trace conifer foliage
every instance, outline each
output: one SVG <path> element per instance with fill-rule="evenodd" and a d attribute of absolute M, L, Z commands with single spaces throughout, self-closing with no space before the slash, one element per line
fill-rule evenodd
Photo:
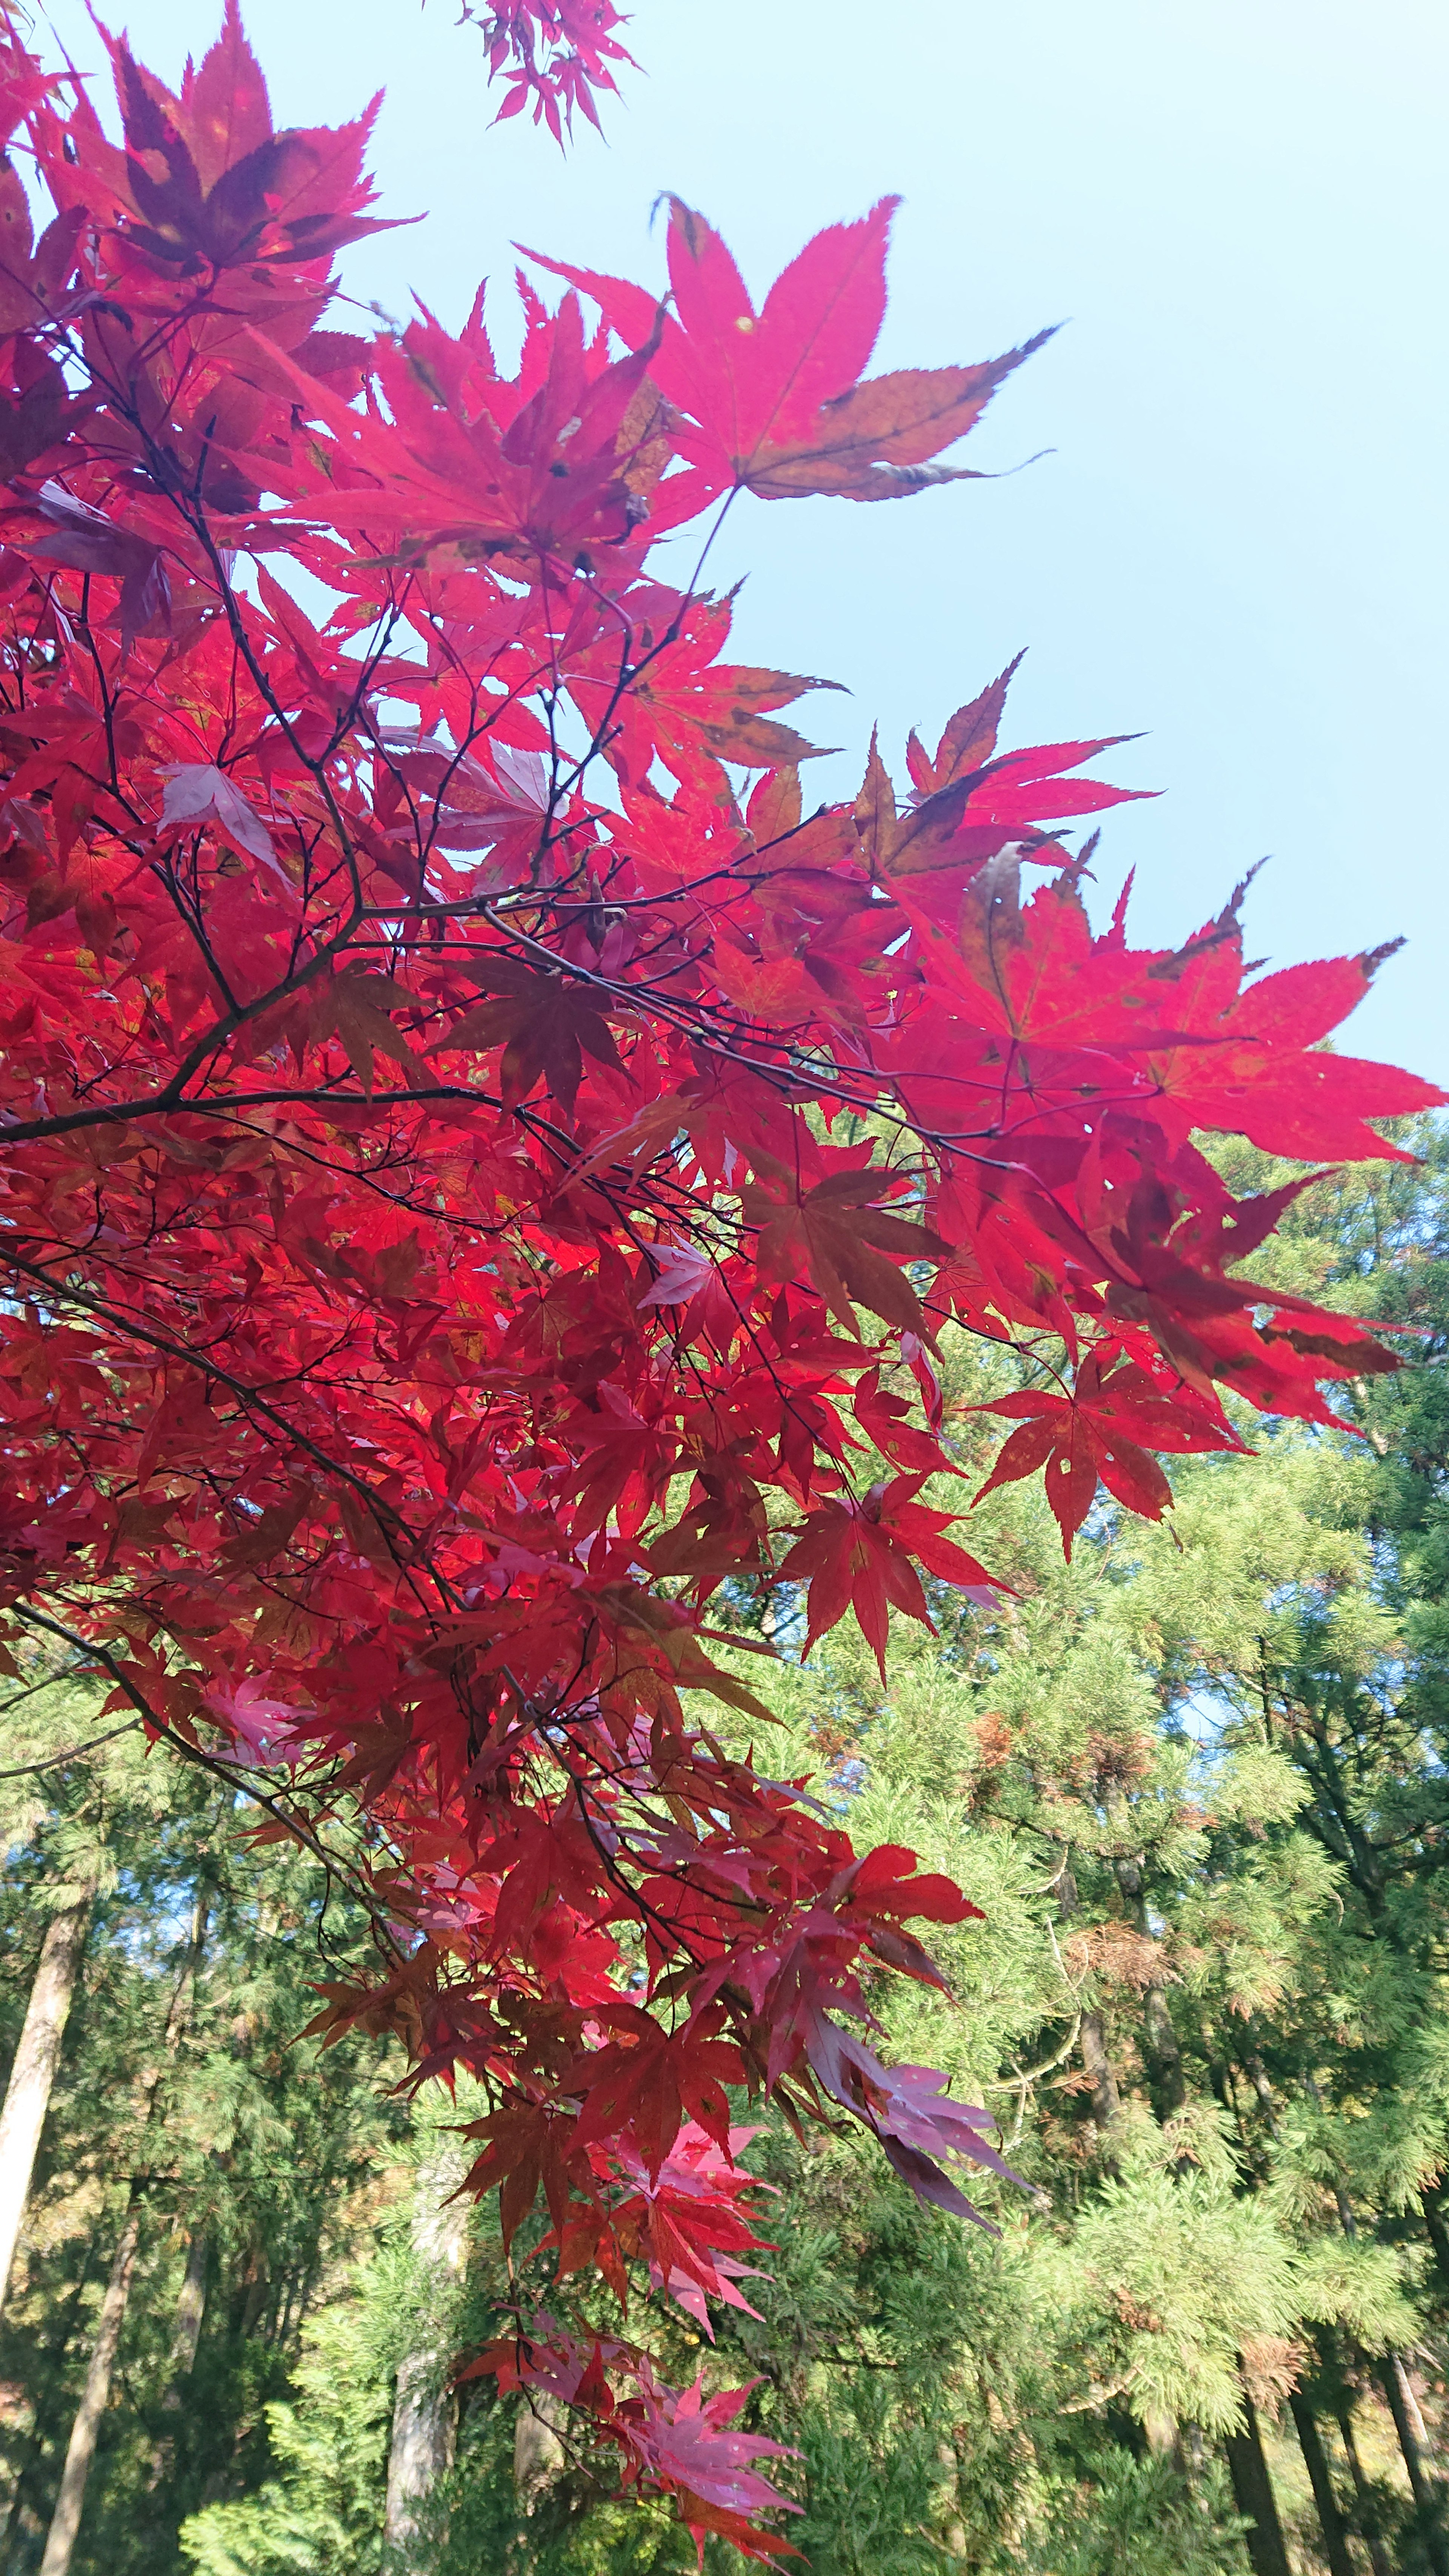
<path fill-rule="evenodd" d="M 970 2216 L 958 2171 L 999 2165 L 988 2122 L 925 2068 L 884 2063 L 862 1980 L 879 1965 L 938 1980 L 912 1924 L 963 1923 L 975 1909 L 903 1848 L 861 1856 L 819 1807 L 725 1748 L 698 1708 L 765 1709 L 711 1639 L 720 1586 L 805 1587 L 812 1640 L 852 1613 L 882 1666 L 890 1609 L 931 1625 L 923 1578 L 985 1595 L 1011 1579 L 949 1536 L 935 1351 L 943 1323 L 1055 1358 L 995 1473 L 1044 1475 L 1068 1542 L 1097 1486 L 1156 1516 L 1170 1498 L 1156 1455 L 1238 1447 L 1222 1391 L 1276 1414 L 1330 1420 L 1318 1388 L 1392 1365 L 1362 1323 L 1241 1273 L 1298 1186 L 1236 1199 L 1191 1139 L 1214 1128 L 1299 1160 L 1381 1155 L 1368 1123 L 1438 1097 L 1408 1076 L 1320 1051 L 1373 970 L 1360 958 L 1245 980 L 1235 900 L 1175 954 L 1092 934 L 1064 830 L 1123 793 L 1082 774 L 1105 742 L 999 750 L 1008 673 L 962 708 L 898 795 L 875 749 L 855 803 L 805 812 L 799 772 L 817 748 L 780 715 L 826 682 L 728 661 L 730 606 L 699 587 L 712 529 L 741 495 L 895 500 L 967 471 L 946 457 L 1024 355 L 872 376 L 891 204 L 816 236 L 756 308 L 722 239 L 682 202 L 670 206 L 667 294 L 567 265 L 556 310 L 526 281 L 517 372 L 499 370 L 479 301 L 457 337 L 430 315 L 367 339 L 329 326 L 333 254 L 379 225 L 363 163 L 371 122 L 278 132 L 232 0 L 220 38 L 175 95 L 110 37 L 121 135 L 13 40 L 0 47 L 3 540 L 0 1375 L 10 1467 L 0 1511 L 0 1572 L 15 1631 L 72 1640 L 110 1673 L 118 1709 L 269 1802 L 274 1828 L 345 1870 L 374 1919 L 375 1971 L 327 1990 L 326 2027 L 397 2028 L 422 2076 L 463 2069 L 486 2090 L 472 2187 L 499 2189 L 506 2232 L 544 2195 L 564 2269 L 639 2255 L 686 2305 L 720 2289 L 750 2233 L 730 2177 L 730 2086 L 859 2121 L 919 2195 Z M 592 2414 L 631 2476 L 677 2496 L 688 2522 L 764 2552 L 768 2441 L 737 2426 L 742 2393 L 669 2389 L 626 2338 L 582 2344 L 522 2315 L 491 2366 Z M 655 543 L 697 526 L 692 583 L 655 572 Z"/>

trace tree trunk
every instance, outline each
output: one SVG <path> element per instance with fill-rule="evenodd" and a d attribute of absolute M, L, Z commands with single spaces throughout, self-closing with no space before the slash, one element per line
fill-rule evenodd
<path fill-rule="evenodd" d="M 446 2380 L 450 2295 L 466 2263 L 468 2206 L 449 2199 L 467 2168 L 467 2159 L 450 2151 L 420 2170 L 412 2232 L 414 2250 L 421 2262 L 427 2307 L 418 2341 L 400 2365 L 397 2377 L 387 2475 L 384 2538 L 390 2566 L 421 2571 L 430 2564 L 439 2535 L 430 2529 L 429 2498 L 452 2465 L 456 2414 Z"/>
<path fill-rule="evenodd" d="M 13 2485 L 4 2524 L 0 2529 L 0 2568 L 10 2569 L 17 2526 L 37 2487 L 43 2449 L 43 2430 L 38 2415 L 31 2427 Z M 72 2288 L 60 2304 L 50 2333 L 37 2344 L 33 2358 L 42 2373 L 45 2362 L 62 2362 L 79 2316 L 96 2252 L 96 2237 L 92 2235 L 86 2245 L 82 2262 Z"/>
<path fill-rule="evenodd" d="M 391 2549 L 412 2553 L 422 2540 L 427 2501 L 452 2465 L 454 2432 L 451 2407 L 438 2381 L 438 2352 L 420 2347 L 403 2360 L 397 2375 L 388 2464 L 384 2538 Z"/>
<path fill-rule="evenodd" d="M 1375 2500 L 1369 2491 L 1369 2484 L 1360 2459 L 1351 2415 L 1345 2411 L 1337 2418 L 1354 2484 L 1358 2517 L 1370 2558 L 1374 2576 L 1393 2576 L 1393 2571 L 1377 2528 Z"/>
<path fill-rule="evenodd" d="M 1416 2507 L 1425 2517 L 1423 2538 L 1426 2557 L 1436 2576 L 1449 2576 L 1449 2552 L 1439 2515 L 1443 2494 L 1427 2463 L 1428 2442 L 1422 2416 L 1400 2353 L 1390 2347 L 1374 2369 L 1388 2403 Z M 1357 2221 L 1350 2199 L 1340 2184 L 1334 2184 L 1335 2198 L 1341 2226 L 1350 2243 L 1357 2240 Z M 1316 2109 L 1321 2100 L 1312 2076 L 1306 2076 L 1305 2089 Z"/>
<path fill-rule="evenodd" d="M 1174 2118 L 1185 2106 L 1187 2095 L 1180 2050 L 1164 1988 L 1155 1984 L 1147 1989 L 1143 2002 L 1146 2053 L 1155 2075 L 1160 2116 L 1164 2121 Z"/>
<path fill-rule="evenodd" d="M 168 2383 L 161 2403 L 164 2414 L 179 2415 L 185 2401 L 185 2385 L 194 2366 L 205 2310 L 210 2238 L 201 2228 L 190 2239 L 187 2261 L 174 2317 Z M 175 2463 L 175 2428 L 168 2428 L 160 2435 L 153 2448 L 147 2491 L 154 2494 L 168 2483 Z"/>
<path fill-rule="evenodd" d="M 1287 2554 L 1255 2410 L 1246 2386 L 1239 2388 L 1244 2419 L 1243 2430 L 1223 2436 L 1236 2504 L 1249 2526 L 1245 2543 L 1255 2576 L 1291 2576 Z"/>
<path fill-rule="evenodd" d="M 1105 2165 L 1114 2173 L 1117 2169 L 1112 2147 L 1121 2122 L 1120 2094 L 1107 2052 L 1104 2017 L 1099 2009 L 1083 2012 L 1080 2033 L 1080 2045 L 1084 2067 L 1090 2080 L 1092 2113 Z"/>
<path fill-rule="evenodd" d="M 174 2317 L 168 2388 L 164 2402 L 168 2409 L 178 2409 L 183 2402 L 183 2385 L 194 2367 L 205 2312 L 209 2250 L 208 2234 L 201 2228 L 190 2239 L 187 2262 Z"/>
<path fill-rule="evenodd" d="M 79 2528 L 88 2478 L 95 2454 L 101 2421 L 109 2398 L 112 2375 L 130 2291 L 139 2237 L 141 2208 L 139 2194 L 133 2184 L 103 2303 L 82 2398 L 73 2424 L 59 2491 L 40 2568 L 40 2576 L 68 2576 Z"/>
<path fill-rule="evenodd" d="M 1155 2107 L 1160 2124 L 1172 2119 L 1184 2108 L 1187 2096 L 1181 2054 L 1163 1982 L 1152 1982 L 1143 1996 L 1144 2052 L 1150 2072 Z M 1139 1932 L 1145 1939 L 1154 1939 L 1148 1919 L 1141 1859 L 1129 1859 L 1116 1862 L 1116 1877 Z"/>
<path fill-rule="evenodd" d="M 1391 2348 L 1377 2367 L 1377 2375 L 1388 2402 L 1416 2507 L 1424 2514 L 1423 2539 L 1425 2553 L 1437 2576 L 1449 2576 L 1449 2551 L 1436 2509 L 1442 2504 L 1442 2491 L 1429 2466 L 1426 2429 L 1401 2354 Z"/>
<path fill-rule="evenodd" d="M 253 2249 L 242 2303 L 239 2330 L 241 2341 L 248 2342 L 254 2334 L 272 2286 L 264 2254 L 258 2247 Z"/>
<path fill-rule="evenodd" d="M 36 2154 L 59 2062 L 64 2031 L 72 2003 L 88 1925 L 93 1892 L 89 1888 L 75 1904 L 52 1915 L 47 1927 L 0 2119 L 0 2314 L 3 2309 L 16 2247 L 27 2204 Z"/>
<path fill-rule="evenodd" d="M 1325 2453 L 1313 2411 L 1302 2391 L 1295 2388 L 1288 2398 L 1314 2497 L 1330 2576 L 1356 2576 Z"/>
<path fill-rule="evenodd" d="M 514 2482 L 519 2511 L 530 2517 L 565 2466 L 566 2456 L 558 2428 L 564 2409 L 544 2392 L 520 2395 L 514 2442 Z"/>
<path fill-rule="evenodd" d="M 68 2576 L 128 2302 L 139 2238 L 142 2204 L 139 2181 L 133 2178 L 128 2193 L 122 2229 L 101 2311 L 83 2396 L 73 2425 L 59 2492 L 40 2568 L 40 2576 Z M 167 2012 L 161 2057 L 143 2073 L 141 2135 L 144 2141 L 154 2119 L 164 2071 L 181 2040 L 204 1947 L 207 1922 L 207 1900 L 201 1897 L 194 1911 L 191 1942 Z"/>
<path fill-rule="evenodd" d="M 1391 2346 L 1375 2369 L 1389 2406 L 1415 2503 L 1427 2504 L 1432 2490 L 1432 2474 L 1427 2460 L 1428 2438 L 1421 2412 L 1400 2353 Z"/>
<path fill-rule="evenodd" d="M 1421 2195 L 1421 2208 L 1426 2231 L 1443 2287 L 1449 2288 L 1449 2229 L 1446 2225 L 1441 2187 L 1437 2183 L 1425 2189 Z"/>
<path fill-rule="evenodd" d="M 1107 2051 L 1104 2015 L 1095 2006 L 1081 2013 L 1078 2043 L 1085 2072 L 1089 2078 L 1092 2115 L 1104 2169 L 1113 2177 L 1119 2172 L 1114 2147 L 1121 2120 L 1120 2095 Z M 1063 1923 L 1069 1922 L 1081 1909 L 1069 1846 L 1065 1848 L 1057 1876 L 1058 1912 Z"/>
<path fill-rule="evenodd" d="M 1270 2135 L 1277 2141 L 1279 2134 L 1271 2086 L 1260 2053 L 1255 2049 L 1246 2061 L 1247 2069 L 1260 2103 Z"/>

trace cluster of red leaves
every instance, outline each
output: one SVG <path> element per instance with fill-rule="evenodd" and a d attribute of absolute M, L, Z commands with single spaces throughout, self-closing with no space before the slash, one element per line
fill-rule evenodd
<path fill-rule="evenodd" d="M 487 50 L 490 77 L 507 84 L 498 120 L 512 118 L 531 105 L 534 123 L 544 122 L 561 144 L 578 108 L 597 128 L 600 123 L 594 93 L 617 92 L 613 66 L 633 63 L 615 31 L 628 22 L 607 0 L 499 0 L 475 10 L 464 0 L 461 16 L 479 23 Z"/>
<path fill-rule="evenodd" d="M 781 2443 L 734 2427 L 757 2382 L 706 2396 L 702 2372 L 690 2388 L 678 2391 L 660 2383 L 649 2361 L 613 2339 L 585 2342 L 540 2311 L 530 2335 L 495 2345 L 464 2368 L 459 2379 L 485 2372 L 496 2377 L 501 2391 L 531 2403 L 551 2399 L 554 2409 L 591 2418 L 601 2440 L 616 2446 L 626 2488 L 646 2482 L 684 2500 L 702 2568 L 704 2536 L 712 2532 L 757 2562 L 796 2553 L 751 2518 L 768 2511 L 801 2511 L 751 2465 L 760 2458 L 791 2456 Z M 626 2366 L 634 2393 L 621 2399 L 614 2384 Z"/>
<path fill-rule="evenodd" d="M 668 299 L 577 269 L 553 314 L 526 283 L 519 367 L 499 371 L 478 305 L 457 337 L 430 316 L 367 340 L 326 326 L 332 251 L 372 227 L 360 124 L 279 134 L 233 9 L 177 97 L 113 42 L 122 142 L 75 87 L 0 47 L 0 102 L 23 159 L 0 181 L 0 1403 L 6 1426 L 0 1589 L 14 1623 L 80 1641 L 154 1733 L 231 1772 L 331 1866 L 347 1858 L 377 1927 L 376 1976 L 327 1996 L 323 2022 L 399 2029 L 422 2077 L 466 2068 L 488 2092 L 473 2187 L 499 2189 L 510 2235 L 543 2193 L 559 2265 L 644 2266 L 691 2309 L 732 2291 L 753 2240 L 730 2159 L 730 2089 L 861 2121 L 924 2197 L 969 2211 L 949 2165 L 998 2166 L 981 2115 L 872 2051 L 865 1971 L 937 1977 L 909 1922 L 960 1923 L 975 1909 L 897 1850 L 858 1859 L 838 1825 L 699 1721 L 700 1694 L 764 1715 L 706 1625 L 720 1587 L 806 1586 L 811 1640 L 852 1609 L 883 1661 L 889 1607 L 929 1620 L 923 1580 L 975 1589 L 991 1580 L 919 1494 L 947 1458 L 932 1353 L 943 1321 L 1067 1364 L 1050 1393 L 1024 1396 L 995 1480 L 1041 1465 L 1068 1538 L 1097 1490 L 1160 1511 L 1159 1453 L 1235 1446 L 1222 1395 L 1321 1419 L 1320 1383 L 1387 1363 L 1359 1325 L 1241 1276 L 1283 1200 L 1233 1201 L 1193 1133 L 1227 1129 L 1294 1157 L 1379 1155 L 1370 1119 L 1430 1102 L 1427 1086 L 1318 1046 L 1363 991 L 1371 961 L 1294 968 L 1246 985 L 1234 906 L 1173 954 L 1092 935 L 1060 826 L 1117 798 L 1080 774 L 1102 743 L 997 751 L 1007 674 L 911 752 L 903 801 L 874 751 L 855 802 L 803 811 L 805 740 L 778 716 L 819 683 L 727 662 L 729 607 L 651 565 L 655 543 L 740 491 L 877 500 L 920 489 L 1017 359 L 871 377 L 889 208 L 815 239 L 756 310 L 718 236 L 674 206 Z M 663 2391 L 636 2346 L 580 2351 L 524 2318 L 503 2367 L 576 2400 L 700 2529 L 730 2530 L 770 2497 L 729 2399 Z"/>

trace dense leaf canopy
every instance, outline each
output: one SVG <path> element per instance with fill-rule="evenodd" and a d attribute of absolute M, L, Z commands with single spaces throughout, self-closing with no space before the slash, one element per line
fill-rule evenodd
<path fill-rule="evenodd" d="M 566 2268 L 640 2253 L 685 2303 L 720 2290 L 749 2235 L 729 2157 L 732 2087 L 861 2122 L 918 2194 L 969 2216 L 955 2170 L 999 2164 L 987 2120 L 924 2068 L 884 2062 L 863 1976 L 939 1977 L 910 1924 L 966 1921 L 970 1902 L 896 1845 L 859 1857 L 835 1817 L 724 1744 L 699 1707 L 769 1714 L 711 1631 L 715 1595 L 805 1593 L 811 1641 L 852 1613 L 883 1668 L 890 1609 L 931 1624 L 929 1583 L 985 1598 L 1012 1579 L 951 1537 L 936 1352 L 946 1323 L 1042 1362 L 990 1481 L 1044 1473 L 1068 1545 L 1098 1489 L 1160 1517 L 1168 1455 L 1240 1447 L 1224 1398 L 1331 1423 L 1322 1388 L 1394 1365 L 1361 1321 L 1241 1271 L 1302 1184 L 1235 1197 L 1196 1139 L 1215 1129 L 1300 1161 L 1382 1155 L 1371 1124 L 1438 1097 L 1415 1079 L 1322 1050 L 1373 967 L 1356 958 L 1246 979 L 1235 899 L 1174 954 L 1129 948 L 1123 911 L 1094 936 L 1066 831 L 1122 793 L 1082 774 L 1106 743 L 1001 749 L 1007 673 L 962 707 L 898 795 L 875 749 L 855 803 L 804 810 L 806 739 L 779 715 L 825 682 L 727 661 L 731 605 L 701 588 L 713 528 L 741 494 L 899 499 L 966 470 L 941 461 L 1023 356 L 872 376 L 891 205 L 811 241 L 757 308 L 716 232 L 673 202 L 667 295 L 570 266 L 556 311 L 524 278 L 517 371 L 499 368 L 479 301 L 457 337 L 430 314 L 365 338 L 329 326 L 333 253 L 377 227 L 363 161 L 370 123 L 280 132 L 232 5 L 219 40 L 175 96 L 110 38 L 122 137 L 13 41 L 0 55 L 7 133 L 0 250 L 3 500 L 0 1383 L 8 1450 L 0 1564 L 15 1631 L 84 1645 L 153 1734 L 241 1781 L 371 1909 L 376 1969 L 327 1990 L 326 2024 L 399 2030 L 419 2076 L 463 2070 L 486 2091 L 474 2175 L 516 2227 L 542 2191 Z M 772 2497 L 732 2394 L 670 2390 L 627 2340 L 586 2345 L 522 2317 L 492 2366 L 596 2412 L 633 2474 L 680 2495 L 688 2520 L 759 2550 L 748 2519 Z"/>

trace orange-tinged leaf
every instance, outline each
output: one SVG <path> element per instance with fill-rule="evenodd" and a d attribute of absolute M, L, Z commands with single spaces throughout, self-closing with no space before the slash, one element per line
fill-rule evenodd
<path fill-rule="evenodd" d="M 742 478 L 759 497 L 772 500 L 829 494 L 867 502 L 904 497 L 945 481 L 979 478 L 975 469 L 936 465 L 929 462 L 970 432 L 998 386 L 1053 335 L 1049 330 L 995 360 L 972 366 L 907 371 L 865 382 L 827 404 L 798 445 L 771 445 L 758 451 Z"/>

